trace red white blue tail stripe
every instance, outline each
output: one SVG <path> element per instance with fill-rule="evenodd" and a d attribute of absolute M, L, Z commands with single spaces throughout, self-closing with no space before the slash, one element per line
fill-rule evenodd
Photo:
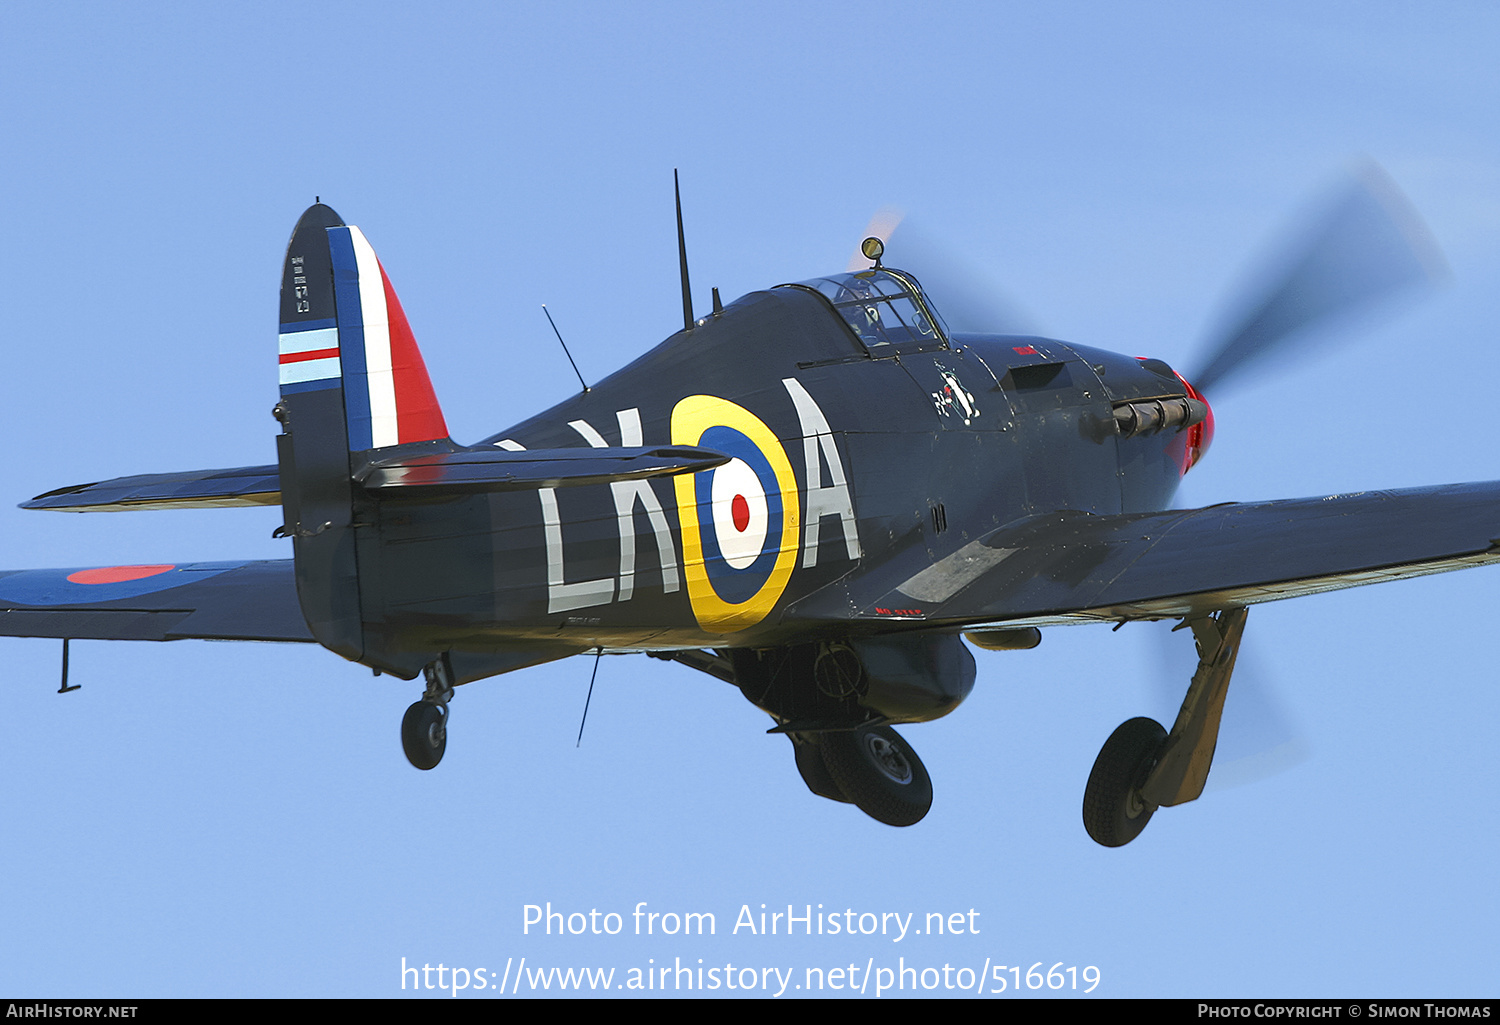
<path fill-rule="evenodd" d="M 350 451 L 359 451 L 444 438 L 449 434 L 404 311 L 370 244 L 356 226 L 326 228 L 332 268 L 335 318 L 283 325 L 280 341 L 280 384 L 283 395 L 342 387 Z"/>

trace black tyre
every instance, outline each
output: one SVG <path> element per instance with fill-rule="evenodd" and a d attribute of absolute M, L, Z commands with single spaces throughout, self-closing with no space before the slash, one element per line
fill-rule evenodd
<path fill-rule="evenodd" d="M 813 794 L 827 799 L 843 803 L 850 803 L 829 772 L 819 745 L 814 743 L 801 743 L 793 741 L 796 765 L 804 782 Z"/>
<path fill-rule="evenodd" d="M 409 762 L 418 769 L 429 770 L 437 766 L 443 757 L 446 745 L 446 711 L 438 705 L 423 700 L 410 705 L 404 716 L 401 728 L 402 747 Z"/>
<path fill-rule="evenodd" d="M 891 727 L 879 726 L 854 731 L 822 733 L 819 743 L 828 772 L 847 799 L 876 820 L 894 826 L 910 826 L 921 820 L 930 809 L 933 795 L 931 781 L 926 769 L 911 747 Z"/>
<path fill-rule="evenodd" d="M 1139 717 L 1125 722 L 1114 731 L 1102 747 L 1090 774 L 1085 792 L 1082 811 L 1084 824 L 1089 836 L 1102 846 L 1117 847 L 1130 843 L 1145 828 L 1157 807 L 1141 798 L 1140 790 L 1159 760 L 1168 732 L 1151 718 Z"/>

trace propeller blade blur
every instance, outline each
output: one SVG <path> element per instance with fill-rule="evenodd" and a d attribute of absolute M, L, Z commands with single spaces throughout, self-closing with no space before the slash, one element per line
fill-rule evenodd
<path fill-rule="evenodd" d="M 1390 297 L 1446 277 L 1446 265 L 1426 226 L 1394 183 L 1376 164 L 1369 163 L 1358 171 L 1299 242 L 1288 246 L 1283 257 L 1271 264 L 1258 300 L 1248 304 L 1216 344 L 1208 347 L 1212 355 L 1190 380 L 1205 394 L 1217 394 L 1245 368 L 1297 340 L 1305 348 L 1312 340 L 1305 330 L 1373 306 Z"/>
<path fill-rule="evenodd" d="M 950 331 L 961 333 L 1016 334 L 1038 334 L 1033 318 L 1024 315 L 995 282 L 997 274 L 979 266 L 975 260 L 958 256 L 959 248 L 922 226 L 919 220 L 893 208 L 882 208 L 872 218 L 860 238 L 877 237 L 887 243 L 882 263 L 914 274 Z M 873 264 L 857 248 L 846 269 L 851 272 L 868 269 Z"/>

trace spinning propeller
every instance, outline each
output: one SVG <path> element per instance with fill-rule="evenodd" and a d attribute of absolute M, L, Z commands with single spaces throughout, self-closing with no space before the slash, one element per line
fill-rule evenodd
<path fill-rule="evenodd" d="M 1284 246 L 1279 258 L 1266 266 L 1258 289 L 1245 291 L 1254 297 L 1205 350 L 1210 354 L 1189 378 L 1201 391 L 1219 394 L 1256 362 L 1287 351 L 1291 342 L 1299 343 L 1297 355 L 1305 356 L 1320 341 L 1334 336 L 1311 332 L 1311 328 L 1325 328 L 1423 284 L 1435 283 L 1446 275 L 1446 263 L 1426 226 L 1390 178 L 1373 162 L 1358 170 L 1298 240 Z"/>

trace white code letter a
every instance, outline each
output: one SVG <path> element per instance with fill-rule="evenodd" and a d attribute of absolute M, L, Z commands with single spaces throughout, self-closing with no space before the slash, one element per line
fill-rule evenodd
<path fill-rule="evenodd" d="M 848 559 L 857 560 L 862 556 L 851 499 L 844 470 L 831 430 L 821 409 L 799 381 L 788 377 L 783 382 L 797 411 L 803 438 L 806 467 L 806 493 L 803 567 L 810 568 L 817 565 L 821 523 L 826 516 L 838 516 Z M 825 485 L 822 469 L 825 460 L 832 482 Z"/>

